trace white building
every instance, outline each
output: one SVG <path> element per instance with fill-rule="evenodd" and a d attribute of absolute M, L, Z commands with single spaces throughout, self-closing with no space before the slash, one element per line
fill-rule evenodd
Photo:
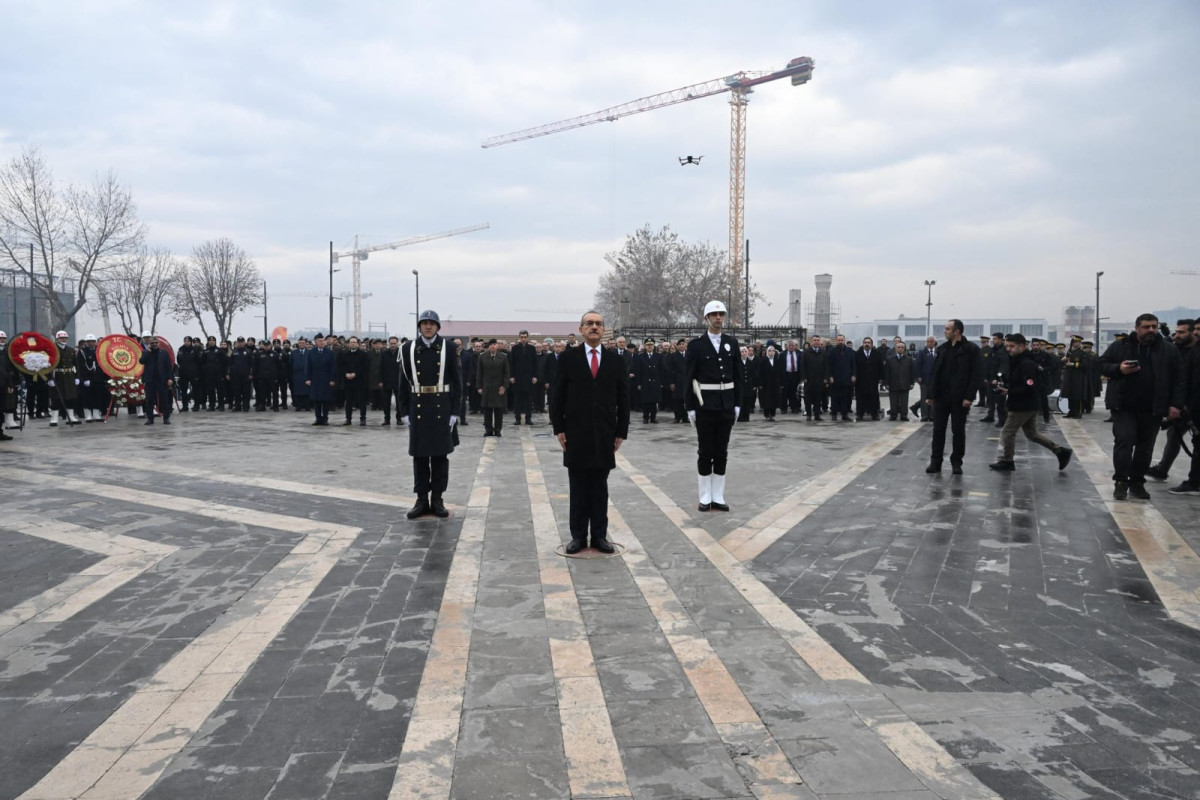
<path fill-rule="evenodd" d="M 902 315 L 895 319 L 842 323 L 835 332 L 858 344 L 865 337 L 869 336 L 877 342 L 881 339 L 891 340 L 899 335 L 906 343 L 922 343 L 927 335 L 932 335 L 940 341 L 944 338 L 944 327 L 946 318 L 938 316 L 930 321 L 931 330 L 927 330 L 925 317 L 907 317 Z M 1019 332 L 1029 338 L 1048 338 L 1049 326 L 1045 318 L 1004 318 L 992 317 L 964 319 L 964 336 L 978 343 L 980 336 L 998 332 L 1006 334 Z"/>

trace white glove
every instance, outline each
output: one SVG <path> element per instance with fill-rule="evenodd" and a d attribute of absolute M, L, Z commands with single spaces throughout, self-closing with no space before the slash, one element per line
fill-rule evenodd
<path fill-rule="evenodd" d="M 47 381 L 47 385 L 52 388 L 56 385 L 54 380 L 52 379 L 51 379 Z"/>
<path fill-rule="evenodd" d="M 449 425 L 452 430 L 458 423 L 460 419 L 455 415 L 451 415 Z"/>
<path fill-rule="evenodd" d="M 76 378 L 74 381 L 75 385 L 78 386 L 80 385 L 80 379 Z"/>
<path fill-rule="evenodd" d="M 690 424 L 694 425 L 696 418 L 696 410 L 689 410 L 687 413 L 688 419 Z"/>
<path fill-rule="evenodd" d="M 85 380 L 82 384 L 86 387 L 90 387 L 90 380 Z"/>
<path fill-rule="evenodd" d="M 735 407 L 734 412 L 735 410 L 735 423 L 740 417 L 740 407 Z"/>

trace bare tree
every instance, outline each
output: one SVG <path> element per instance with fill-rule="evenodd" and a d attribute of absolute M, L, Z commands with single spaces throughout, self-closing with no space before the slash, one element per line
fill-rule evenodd
<path fill-rule="evenodd" d="M 138 219 L 131 192 L 120 183 L 113 171 L 95 179 L 90 186 L 57 188 L 52 173 L 37 147 L 28 148 L 0 169 L 0 259 L 9 261 L 27 276 L 34 291 L 48 303 L 53 328 L 63 327 L 85 305 L 96 281 L 102 279 L 143 242 L 145 229 Z M 75 297 L 69 302 L 64 294 L 73 288 Z M 33 244 L 32 264 L 27 248 Z"/>
<path fill-rule="evenodd" d="M 621 251 L 606 255 L 615 268 L 601 276 L 594 302 L 596 308 L 610 318 L 615 316 L 623 300 L 629 300 L 632 320 L 622 320 L 622 324 L 673 325 L 698 324 L 703 306 L 710 300 L 717 299 L 729 302 L 733 288 L 733 297 L 741 297 L 740 287 L 732 287 L 725 253 L 708 243 L 685 243 L 667 225 L 655 233 L 647 224 L 628 237 Z M 752 298 L 758 295 L 752 289 Z"/>
<path fill-rule="evenodd" d="M 101 308 L 106 311 L 115 311 L 126 334 L 138 337 L 143 330 L 155 331 L 158 317 L 165 311 L 180 264 L 169 249 L 141 247 L 133 257 L 116 266 L 106 278 L 96 283 L 98 297 Z"/>
<path fill-rule="evenodd" d="M 203 315 L 207 313 L 213 315 L 220 339 L 228 339 L 236 313 L 262 302 L 262 281 L 254 261 L 240 248 L 227 237 L 207 241 L 193 248 L 191 259 L 179 267 L 172 285 L 170 312 L 174 319 L 184 323 L 199 320 L 206 336 L 207 332 L 203 325 Z"/>

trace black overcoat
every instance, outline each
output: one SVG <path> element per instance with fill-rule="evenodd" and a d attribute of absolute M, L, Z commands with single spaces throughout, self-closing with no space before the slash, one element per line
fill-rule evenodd
<path fill-rule="evenodd" d="M 451 427 L 449 418 L 458 414 L 462 399 L 461 363 L 457 349 L 453 343 L 437 335 L 427 347 L 420 338 L 403 344 L 399 352 L 400 379 L 399 384 L 398 409 L 405 409 L 409 419 L 409 456 L 421 458 L 443 456 L 453 452 L 458 440 L 457 426 Z M 442 383 L 438 383 L 443 348 L 445 361 Z M 416 374 L 414 374 L 412 352 L 416 347 Z M 437 388 L 435 392 L 421 392 L 420 387 Z"/>
<path fill-rule="evenodd" d="M 585 346 L 567 349 L 560 357 L 551 396 L 550 417 L 555 435 L 566 433 L 564 465 L 572 469 L 612 469 L 616 467 L 614 448 L 615 438 L 628 439 L 629 417 L 629 380 L 624 361 L 617 353 L 602 348 L 597 376 L 593 379 Z"/>

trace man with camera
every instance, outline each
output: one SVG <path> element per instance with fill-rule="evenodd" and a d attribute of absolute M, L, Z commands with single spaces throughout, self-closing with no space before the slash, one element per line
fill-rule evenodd
<path fill-rule="evenodd" d="M 1001 437 L 1001 454 L 998 461 L 988 466 L 995 471 L 1015 471 L 1014 453 L 1017 432 L 1021 430 L 1027 439 L 1053 452 L 1057 456 L 1059 469 L 1065 469 L 1071 458 L 1073 450 L 1057 443 L 1037 431 L 1037 417 L 1040 411 L 1040 391 L 1039 366 L 1032 353 L 1028 350 L 1026 338 L 1019 332 L 1004 336 L 1007 355 L 1008 380 L 993 380 L 993 390 L 998 398 L 997 402 L 1007 411 Z"/>
<path fill-rule="evenodd" d="M 1150 497 L 1145 488 L 1145 477 L 1150 466 L 1161 419 L 1173 421 L 1179 418 L 1185 402 L 1185 377 L 1178 350 L 1165 341 L 1158 333 L 1159 321 L 1154 314 L 1146 313 L 1137 317 L 1132 335 L 1113 343 L 1099 360 L 1100 369 L 1114 387 L 1112 405 L 1114 444 L 1114 499 L 1125 500 L 1131 494 L 1136 498 L 1146 500 Z"/>

